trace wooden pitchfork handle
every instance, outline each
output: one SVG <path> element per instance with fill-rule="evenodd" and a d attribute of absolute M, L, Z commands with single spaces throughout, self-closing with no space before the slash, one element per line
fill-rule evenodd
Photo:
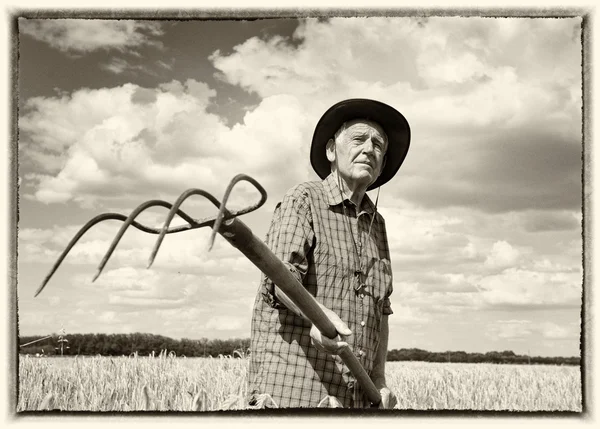
<path fill-rule="evenodd" d="M 220 226 L 218 232 L 232 245 L 242 253 L 258 268 L 278 286 L 287 296 L 323 334 L 332 339 L 338 335 L 336 328 L 323 311 L 316 300 L 288 269 L 283 263 L 269 248 L 264 242 L 257 238 L 247 226 L 237 218 L 224 221 Z M 373 406 L 377 406 L 381 401 L 381 395 L 369 376 L 349 347 L 345 346 L 339 355 L 364 390 Z"/>

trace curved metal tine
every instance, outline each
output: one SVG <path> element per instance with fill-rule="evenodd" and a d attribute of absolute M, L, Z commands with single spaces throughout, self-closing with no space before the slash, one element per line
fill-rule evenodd
<path fill-rule="evenodd" d="M 211 217 L 204 219 L 201 223 L 197 223 L 197 227 L 207 226 L 211 223 L 218 222 L 218 227 L 225 217 L 230 218 L 253 211 L 263 205 L 267 198 L 266 190 L 256 180 L 249 176 L 244 174 L 238 174 L 231 181 L 225 193 L 225 199 L 227 199 L 234 185 L 241 180 L 247 181 L 254 185 L 261 194 L 261 199 L 253 205 L 241 210 L 229 213 L 225 216 L 225 200 L 222 204 L 213 196 L 209 193 L 200 189 L 194 188 L 188 190 L 181 194 L 171 209 L 166 219 L 162 230 L 156 242 L 148 262 L 148 269 L 153 263 L 164 238 L 165 232 L 168 233 L 172 230 L 167 229 L 173 217 L 174 213 L 186 199 L 192 195 L 203 195 L 216 206 L 221 208 L 216 218 Z M 214 241 L 214 232 L 211 237 L 210 246 L 208 250 L 210 250 Z"/>
<path fill-rule="evenodd" d="M 100 214 L 89 221 L 82 227 L 79 230 L 71 240 L 61 254 L 49 272 L 44 279 L 42 283 L 33 296 L 37 297 L 45 287 L 48 282 L 72 248 L 77 242 L 91 227 L 100 222 L 105 220 L 116 219 L 120 220 L 122 215 L 122 219 L 126 219 L 126 216 L 115 213 L 108 213 L 104 214 Z"/>
<path fill-rule="evenodd" d="M 171 221 L 181 205 L 187 198 L 193 195 L 201 195 L 205 197 L 215 205 L 218 206 L 219 202 L 213 195 L 201 189 L 195 188 L 191 188 L 181 194 L 172 206 L 168 214 L 160 232 L 148 261 L 147 268 L 150 268 L 154 261 L 158 251 L 168 230 Z"/>
<path fill-rule="evenodd" d="M 256 203 L 243 209 L 236 211 L 231 212 L 231 216 L 239 216 L 253 211 L 262 206 L 266 202 L 267 198 L 267 193 L 263 186 L 259 183 L 253 178 L 245 174 L 237 174 L 231 181 L 224 195 L 224 201 L 221 203 L 224 207 L 225 200 L 229 198 L 229 195 L 234 185 L 241 181 L 246 181 L 252 184 L 259 192 L 261 196 L 260 200 Z M 220 221 L 219 224 L 220 227 Z"/>
<path fill-rule="evenodd" d="M 45 287 L 59 267 L 70 251 L 83 235 L 93 226 L 103 221 L 110 220 L 118 220 L 125 221 L 127 216 L 117 213 L 104 213 L 94 217 L 83 226 L 79 230 L 71 240 L 61 254 L 49 272 L 44 279 L 42 283 L 33 296 L 37 297 Z M 133 220 L 132 226 L 144 232 L 154 234 L 158 234 L 159 230 L 154 228 L 148 227 Z M 190 216 L 181 211 L 180 216 L 191 219 Z M 180 231 L 171 231 L 175 233 Z"/>
<path fill-rule="evenodd" d="M 127 228 L 133 223 L 135 218 L 143 211 L 151 207 L 160 206 L 171 209 L 172 205 L 166 201 L 158 200 L 150 200 L 141 204 L 128 216 L 121 227 L 121 228 L 113 240 L 109 249 L 104 256 L 92 281 L 93 282 L 98 278 L 111 255 L 114 251 L 118 243 L 124 234 Z M 195 220 L 188 215 L 181 211 L 180 212 L 181 216 L 190 224 L 191 228 L 196 224 Z"/>
<path fill-rule="evenodd" d="M 267 198 L 266 190 L 253 178 L 245 174 L 237 174 L 230 182 L 224 194 L 209 240 L 208 247 L 209 252 L 212 248 L 216 235 L 218 231 L 226 213 L 229 214 L 225 207 L 234 186 L 241 181 L 246 181 L 254 185 L 262 196 L 259 202 L 245 209 L 240 210 L 231 214 L 233 216 L 238 216 L 250 212 L 263 205 Z"/>

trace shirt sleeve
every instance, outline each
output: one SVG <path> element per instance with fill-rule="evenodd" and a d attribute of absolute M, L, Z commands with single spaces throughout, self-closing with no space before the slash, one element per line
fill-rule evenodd
<path fill-rule="evenodd" d="M 389 298 L 390 297 L 386 297 L 384 301 L 383 306 L 382 314 L 385 315 L 389 315 L 393 314 L 393 311 L 391 307 L 391 302 Z"/>
<path fill-rule="evenodd" d="M 295 187 L 290 190 L 276 207 L 266 239 L 267 245 L 273 252 L 290 270 L 301 284 L 308 270 L 308 261 L 307 256 L 314 242 L 314 231 L 312 225 L 312 219 L 308 197 L 301 187 Z M 262 281 L 264 288 L 263 296 L 270 305 L 277 308 L 283 308 L 282 304 L 277 300 L 273 282 L 263 274 Z"/>
<path fill-rule="evenodd" d="M 388 315 L 393 314 L 393 311 L 391 305 L 390 297 L 393 292 L 393 273 L 391 269 L 391 263 L 389 247 L 386 228 L 384 219 L 380 216 L 381 224 L 381 240 L 379 244 L 380 252 L 380 256 L 390 261 L 389 268 L 389 284 L 387 287 L 387 292 L 384 299 L 383 304 L 382 315 Z"/>

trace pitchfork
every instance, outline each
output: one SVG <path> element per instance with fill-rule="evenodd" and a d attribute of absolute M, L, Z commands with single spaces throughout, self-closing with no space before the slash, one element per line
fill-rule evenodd
<path fill-rule="evenodd" d="M 263 241 L 259 240 L 245 224 L 237 216 L 254 211 L 263 205 L 267 198 L 266 190 L 253 178 L 244 174 L 239 174 L 232 179 L 225 192 L 222 203 L 205 190 L 193 188 L 183 192 L 173 205 L 163 200 L 152 200 L 142 203 L 128 216 L 117 213 L 106 213 L 98 215 L 86 223 L 71 240 L 37 290 L 35 296 L 41 292 L 73 246 L 91 227 L 104 220 L 121 220 L 123 224 L 111 244 L 99 266 L 93 281 L 97 279 L 129 226 L 133 226 L 146 233 L 159 234 L 148 263 L 148 267 L 151 266 L 166 234 L 181 232 L 208 226 L 212 226 L 212 231 L 207 249 L 211 249 L 217 232 L 244 255 L 269 278 L 271 279 L 323 334 L 330 338 L 335 338 L 337 334 L 336 328 L 323 311 L 316 300 Z M 381 402 L 380 393 L 356 357 L 348 346 L 343 348 L 339 355 L 364 390 L 373 407 Z M 259 191 L 261 198 L 257 203 L 246 208 L 235 211 L 226 210 L 226 203 L 233 188 L 239 181 L 248 181 Z M 186 199 L 193 195 L 202 195 L 219 208 L 218 215 L 198 220 L 193 218 L 179 208 Z M 152 228 L 135 221 L 136 217 L 145 210 L 157 206 L 170 208 L 165 223 L 161 229 Z M 169 226 L 176 213 L 188 224 L 174 227 Z"/>

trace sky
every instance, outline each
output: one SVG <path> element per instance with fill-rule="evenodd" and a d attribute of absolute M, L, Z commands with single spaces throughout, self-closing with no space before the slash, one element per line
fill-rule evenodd
<path fill-rule="evenodd" d="M 18 323 L 20 335 L 68 333 L 152 333 L 177 338 L 249 338 L 252 307 L 260 276 L 259 271 L 220 236 L 208 252 L 209 229 L 167 235 L 152 269 L 145 269 L 156 236 L 129 229 L 101 276 L 92 283 L 96 268 L 121 224 L 115 220 L 99 224 L 82 237 L 38 298 L 32 296 L 68 241 L 87 220 L 102 212 L 128 213 L 149 198 L 173 202 L 187 188 L 202 188 L 221 198 L 229 181 L 238 173 L 247 173 L 264 185 L 269 197 L 264 207 L 242 218 L 258 238 L 264 238 L 274 206 L 289 188 L 303 181 L 318 179 L 309 164 L 310 141 L 317 121 L 330 106 L 344 98 L 373 98 L 392 105 L 408 119 L 412 136 L 410 151 L 398 174 L 380 190 L 379 210 L 386 220 L 394 280 L 389 347 L 476 352 L 504 351 L 541 356 L 580 356 L 582 272 L 582 117 L 581 18 L 375 17 L 367 18 L 228 20 L 213 21 L 29 19 L 19 20 L 18 101 L 19 214 L 18 233 Z M 229 209 L 242 208 L 259 200 L 253 187 L 241 183 L 233 192 Z M 199 197 L 187 201 L 182 208 L 196 219 L 214 215 L 217 210 Z M 164 208 L 143 213 L 139 221 L 158 228 L 167 214 Z"/>

